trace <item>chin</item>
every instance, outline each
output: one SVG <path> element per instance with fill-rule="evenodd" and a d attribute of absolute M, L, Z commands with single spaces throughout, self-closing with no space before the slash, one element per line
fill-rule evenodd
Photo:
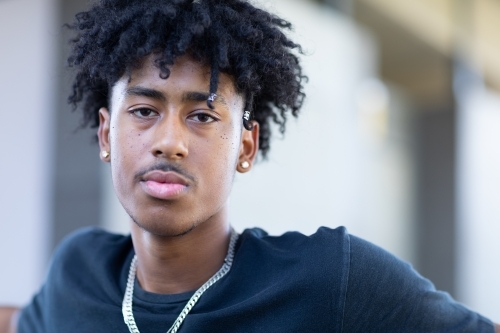
<path fill-rule="evenodd" d="M 195 225 L 185 226 L 181 226 L 171 227 L 163 225 L 155 225 L 157 224 L 149 225 L 139 224 L 138 222 L 134 221 L 142 230 L 147 232 L 154 236 L 161 237 L 180 237 L 185 235 L 192 231 L 196 227 Z"/>
<path fill-rule="evenodd" d="M 207 219 L 202 218 L 195 220 L 184 218 L 179 218 L 179 216 L 173 220 L 166 218 L 163 216 L 155 216 L 151 214 L 144 217 L 135 215 L 127 212 L 134 223 L 142 230 L 158 237 L 179 237 L 189 233 L 190 232 Z"/>

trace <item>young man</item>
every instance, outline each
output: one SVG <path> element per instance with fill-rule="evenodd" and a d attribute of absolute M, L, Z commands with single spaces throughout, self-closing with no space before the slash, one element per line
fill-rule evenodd
<path fill-rule="evenodd" d="M 102 160 L 109 163 L 118 198 L 130 217 L 131 235 L 127 237 L 112 234 L 96 229 L 82 230 L 67 238 L 55 253 L 46 282 L 30 304 L 14 316 L 15 309 L 3 309 L 5 332 L 10 319 L 13 332 L 226 332 L 496 332 L 493 323 L 453 301 L 447 294 L 435 291 L 431 283 L 421 277 L 409 266 L 377 247 L 346 233 L 345 229 L 321 229 L 309 237 L 294 232 L 272 238 L 260 229 L 246 230 L 240 236 L 232 230 L 227 217 L 227 202 L 235 172 L 249 172 L 259 150 L 265 158 L 269 149 L 270 121 L 278 123 L 283 132 L 287 114 L 297 115 L 303 100 L 301 68 L 293 49 L 301 49 L 280 31 L 290 27 L 288 23 L 241 0 L 103 0 L 86 12 L 78 14 L 73 28 L 77 33 L 69 63 L 78 70 L 70 101 L 82 105 L 86 123 L 97 127 Z"/>

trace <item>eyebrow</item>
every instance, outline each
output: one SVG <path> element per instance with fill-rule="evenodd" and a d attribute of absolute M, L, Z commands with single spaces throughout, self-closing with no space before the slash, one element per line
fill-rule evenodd
<path fill-rule="evenodd" d="M 156 99 L 162 101 L 166 101 L 167 99 L 165 95 L 160 91 L 153 89 L 147 88 L 140 86 L 134 86 L 126 89 L 125 94 L 127 96 L 133 96 L 146 97 Z M 186 102 L 193 101 L 200 102 L 208 100 L 210 94 L 206 92 L 191 91 L 183 94 L 182 98 L 182 102 Z M 228 105 L 224 97 L 220 95 L 216 96 L 215 101 L 220 103 L 228 107 Z"/>
<path fill-rule="evenodd" d="M 207 101 L 210 95 L 209 93 L 192 91 L 193 92 L 187 92 L 183 94 L 182 102 L 193 101 L 201 102 L 203 101 Z M 227 107 L 227 103 L 223 96 L 219 95 L 215 98 L 215 102 L 219 102 Z"/>
<path fill-rule="evenodd" d="M 126 97 L 127 96 L 135 96 L 152 98 L 158 100 L 162 101 L 166 101 L 166 98 L 164 94 L 160 91 L 153 89 L 143 87 L 139 86 L 132 86 L 134 87 L 127 88 L 125 92 Z"/>

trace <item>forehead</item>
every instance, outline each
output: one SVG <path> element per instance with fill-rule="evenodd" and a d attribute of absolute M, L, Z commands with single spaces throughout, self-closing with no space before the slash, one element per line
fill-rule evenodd
<path fill-rule="evenodd" d="M 210 84 L 210 67 L 198 61 L 187 55 L 178 57 L 173 65 L 169 66 L 170 74 L 167 79 L 161 78 L 161 72 L 155 63 L 156 56 L 150 55 L 143 59 L 139 66 L 135 68 L 118 80 L 113 87 L 111 92 L 113 100 L 118 95 L 123 95 L 125 90 L 135 86 L 144 87 L 160 91 L 167 96 L 175 97 L 175 95 L 191 91 L 203 92 L 208 93 Z M 242 99 L 242 96 L 236 92 L 234 80 L 230 75 L 221 72 L 218 79 L 219 83 L 218 85 L 217 94 L 223 96 L 225 100 Z"/>

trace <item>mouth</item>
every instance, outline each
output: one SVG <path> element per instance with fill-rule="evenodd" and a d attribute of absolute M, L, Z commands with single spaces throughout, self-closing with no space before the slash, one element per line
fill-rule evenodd
<path fill-rule="evenodd" d="M 171 171 L 167 172 L 156 170 L 144 175 L 140 181 L 140 185 L 145 192 L 152 197 L 164 200 L 171 200 L 177 198 L 181 195 L 188 189 L 189 185 L 188 181 L 177 173 Z"/>

